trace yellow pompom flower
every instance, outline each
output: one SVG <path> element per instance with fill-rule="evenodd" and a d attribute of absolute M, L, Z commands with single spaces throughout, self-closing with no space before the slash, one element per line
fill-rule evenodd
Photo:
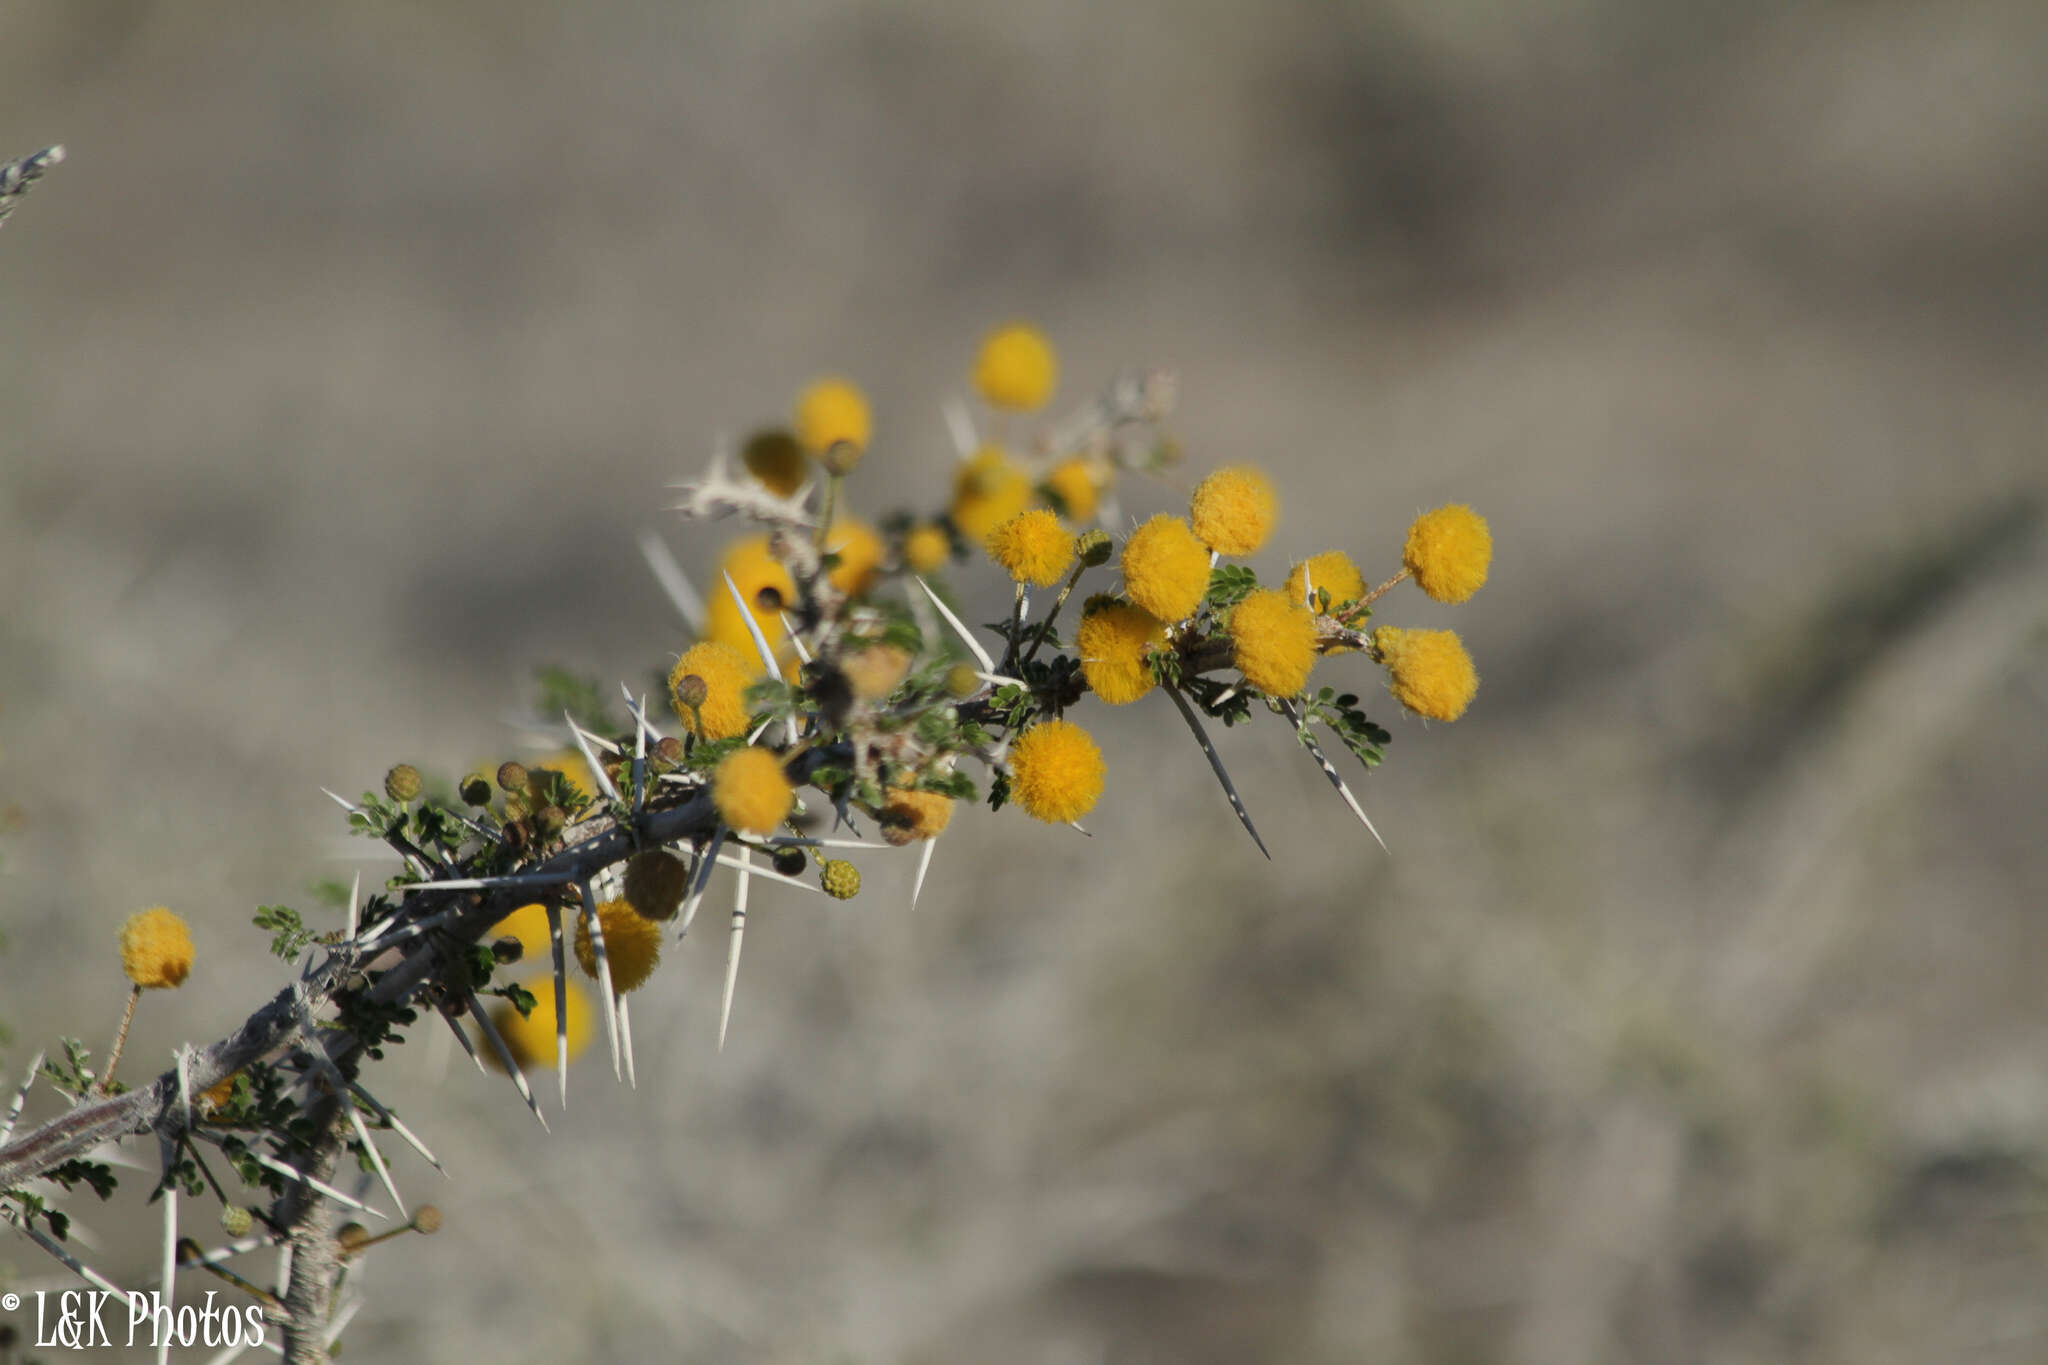
<path fill-rule="evenodd" d="M 536 1002 L 530 1014 L 523 1017 L 508 1001 L 495 1007 L 490 1019 L 517 1065 L 524 1069 L 535 1068 L 552 1069 L 557 1063 L 556 997 L 554 980 L 550 977 L 537 980 L 527 987 Z M 590 1045 L 593 1031 L 592 1007 L 588 997 L 574 981 L 565 981 L 564 997 L 567 1051 L 569 1060 L 573 1061 Z M 496 1062 L 495 1049 L 481 1048 L 481 1054 Z"/>
<path fill-rule="evenodd" d="M 187 923 L 166 907 L 154 907 L 132 914 L 124 923 L 119 935 L 124 973 L 136 986 L 155 989 L 179 987 L 186 979 L 194 962 L 195 951 Z"/>
<path fill-rule="evenodd" d="M 661 924 L 638 913 L 626 900 L 618 899 L 599 903 L 598 916 L 614 990 L 621 994 L 633 991 L 650 979 L 659 962 L 663 932 Z M 577 913 L 574 952 L 582 971 L 595 981 L 599 976 L 595 945 L 587 914 Z"/>
<path fill-rule="evenodd" d="M 825 549 L 839 556 L 839 563 L 826 575 L 833 586 L 850 596 L 861 596 L 873 586 L 885 556 L 884 543 L 871 525 L 858 519 L 846 518 L 835 521 L 826 538 Z M 771 642 L 778 637 L 770 635 Z"/>
<path fill-rule="evenodd" d="M 730 573 L 755 622 L 781 662 L 793 657 L 780 613 L 796 600 L 796 586 L 788 569 L 771 553 L 766 535 L 745 538 L 728 546 L 709 590 L 706 638 L 729 645 L 745 660 L 751 677 L 760 675 L 759 653 L 739 608 L 723 578 Z"/>
<path fill-rule="evenodd" d="M 924 524 L 912 529 L 905 537 L 903 549 L 904 559 L 909 568 L 917 574 L 928 574 L 944 565 L 951 558 L 952 544 L 944 529 L 936 525 Z"/>
<path fill-rule="evenodd" d="M 1471 598 L 1487 581 L 1492 551 L 1491 532 L 1485 519 L 1466 505 L 1452 504 L 1421 515 L 1411 524 L 1404 551 L 1404 563 L 1426 595 L 1445 603 L 1461 603 Z"/>
<path fill-rule="evenodd" d="M 995 527 L 1026 510 L 1033 498 L 1032 484 L 1023 469 L 998 446 L 984 446 L 975 456 L 957 466 L 951 515 L 965 539 L 982 545 Z"/>
<path fill-rule="evenodd" d="M 1285 582 L 1285 590 L 1292 601 L 1306 603 L 1307 592 L 1312 587 L 1319 595 L 1326 592 L 1332 609 L 1365 597 L 1366 588 L 1361 571 L 1344 551 L 1334 550 L 1314 555 L 1294 565 Z"/>
<path fill-rule="evenodd" d="M 1163 623 L 1142 608 L 1110 598 L 1091 599 L 1076 635 L 1076 646 L 1088 685 L 1107 704 L 1120 705 L 1138 701 L 1156 685 L 1147 657 L 1153 649 L 1165 647 Z"/>
<path fill-rule="evenodd" d="M 770 429 L 753 434 L 743 448 L 742 457 L 746 468 L 765 486 L 780 497 L 787 498 L 803 485 L 809 471 L 803 447 L 788 430 Z"/>
<path fill-rule="evenodd" d="M 750 644 L 746 655 L 721 640 L 703 640 L 683 653 L 669 675 L 671 702 L 684 727 L 701 738 L 717 740 L 744 734 L 749 720 L 744 694 L 758 670 L 758 653 Z M 684 704 L 680 691 L 684 678 L 696 675 L 706 687 L 705 700 L 694 711 Z"/>
<path fill-rule="evenodd" d="M 1382 662 L 1390 669 L 1392 694 L 1411 712 L 1434 719 L 1454 721 L 1462 715 L 1476 692 L 1478 680 L 1473 661 L 1459 637 L 1451 630 L 1406 630 L 1384 626 L 1373 633 L 1373 642 Z"/>
<path fill-rule="evenodd" d="M 942 793 L 903 788 L 891 788 L 887 794 L 887 799 L 879 813 L 878 820 L 884 840 L 894 846 L 903 846 L 915 841 L 935 838 L 947 828 L 953 813 L 954 800 Z"/>
<path fill-rule="evenodd" d="M 1265 544 L 1278 518 L 1277 494 L 1266 474 L 1251 466 L 1230 466 L 1211 473 L 1198 484 L 1191 501 L 1191 518 L 1196 536 L 1211 549 L 1225 555 L 1240 556 L 1253 554 Z"/>
<path fill-rule="evenodd" d="M 1024 323 L 1014 323 L 991 332 L 982 343 L 973 374 L 974 385 L 993 407 L 1031 412 L 1045 405 L 1056 387 L 1058 371 L 1056 354 L 1048 339 L 1036 328 Z"/>
<path fill-rule="evenodd" d="M 1183 519 L 1160 513 L 1135 530 L 1128 539 L 1120 562 L 1129 598 L 1163 622 L 1179 622 L 1195 610 L 1206 592 L 1210 577 L 1209 553 Z"/>
<path fill-rule="evenodd" d="M 1106 768 L 1101 752 L 1086 729 L 1062 719 L 1053 719 L 1031 726 L 1017 741 L 1009 757 L 1013 793 L 1029 815 L 1047 823 L 1069 823 L 1091 812 L 1103 791 Z"/>
<path fill-rule="evenodd" d="M 1054 512 L 1041 508 L 1025 511 L 993 528 L 987 539 L 988 553 L 1017 581 L 1047 587 L 1059 581 L 1074 562 L 1077 537 L 1063 526 Z"/>
<path fill-rule="evenodd" d="M 799 397 L 794 421 L 796 435 L 801 444 L 815 454 L 822 454 L 839 442 L 847 442 L 858 452 L 866 451 L 872 432 L 872 417 L 868 402 L 861 390 L 850 382 L 839 378 L 826 378 L 813 383 Z"/>
<path fill-rule="evenodd" d="M 1314 614 L 1280 590 L 1262 589 L 1251 592 L 1233 610 L 1230 623 L 1235 665 L 1252 685 L 1271 697 L 1286 698 L 1298 694 L 1305 687 L 1317 657 L 1317 632 Z"/>
<path fill-rule="evenodd" d="M 874 644 L 846 653 L 840 657 L 839 666 L 856 696 L 864 700 L 873 701 L 888 697 L 908 674 L 913 658 L 907 650 L 892 644 Z"/>
<path fill-rule="evenodd" d="M 737 750 L 720 761 L 712 780 L 713 798 L 721 819 L 734 830 L 761 835 L 772 834 L 788 815 L 793 805 L 793 790 L 776 755 L 765 749 L 749 747 Z"/>
<path fill-rule="evenodd" d="M 1102 490 L 1108 479 L 1107 468 L 1099 472 L 1094 463 L 1084 457 L 1076 456 L 1059 462 L 1046 474 L 1044 485 L 1047 491 L 1055 497 L 1069 519 L 1078 522 L 1086 522 L 1095 518 Z"/>
<path fill-rule="evenodd" d="M 496 939 L 513 938 L 521 945 L 521 962 L 552 961 L 552 934 L 547 912 L 542 904 L 534 903 L 519 908 L 497 923 L 483 938 L 485 946 Z"/>

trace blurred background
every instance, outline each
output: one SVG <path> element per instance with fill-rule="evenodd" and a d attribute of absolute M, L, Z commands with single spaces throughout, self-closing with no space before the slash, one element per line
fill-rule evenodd
<path fill-rule="evenodd" d="M 1028 316 L 1061 346 L 1065 405 L 1136 365 L 1178 370 L 1183 471 L 1122 487 L 1126 515 L 1181 508 L 1193 477 L 1223 462 L 1263 462 L 1286 500 L 1263 570 L 1336 546 L 1382 577 L 1419 509 L 1466 500 L 1493 521 L 1494 582 L 1463 609 L 1394 594 L 1380 620 L 1458 626 L 1485 680 L 1465 720 L 1427 728 L 1398 713 L 1363 660 L 1325 662 L 1395 733 L 1388 763 L 1359 788 L 1393 854 L 1368 841 L 1276 720 L 1218 736 L 1275 857 L 1250 847 L 1169 706 L 1086 712 L 1112 763 L 1092 842 L 1006 813 L 956 820 L 912 917 L 907 856 L 869 856 L 856 902 L 759 891 L 729 1044 L 716 1051 L 721 915 L 636 999 L 637 1093 L 585 1060 L 552 1136 L 427 1029 L 374 1080 L 450 1166 L 450 1183 L 398 1149 L 400 1181 L 447 1210 L 447 1230 L 374 1253 L 349 1356 L 398 1361 L 1298 1362 L 2018 1362 L 2048 1359 L 2047 841 L 2041 839 L 2048 704 L 2048 12 L 2035 0 L 1695 5 L 1684 0 L 1209 4 L 236 4 L 33 0 L 0 10 L 0 157 L 63 141 L 71 153 L 0 231 L 0 998 L 8 1077 L 60 1033 L 103 1047 L 123 1001 L 113 935 L 132 909 L 165 902 L 192 920 L 202 956 L 188 987 L 145 1001 L 124 1073 L 159 1070 L 180 1040 L 217 1037 L 282 980 L 249 916 L 322 878 L 388 874 L 318 788 L 358 793 L 400 759 L 449 777 L 512 750 L 541 664 L 639 683 L 686 642 L 633 541 L 658 528 L 701 584 L 730 528 L 676 524 L 664 489 L 831 370 L 868 387 L 880 428 L 855 507 L 941 506 L 953 456 L 940 415 L 988 326 Z M 115 1279 L 149 1278 L 156 1224 L 128 1189 L 114 1210 L 77 1207 Z M 8 1235 L 0 1279 L 68 1288 L 37 1251 Z"/>

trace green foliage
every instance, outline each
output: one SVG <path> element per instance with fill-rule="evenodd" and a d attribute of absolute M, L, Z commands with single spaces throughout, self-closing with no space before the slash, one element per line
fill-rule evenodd
<path fill-rule="evenodd" d="M 258 928 L 274 932 L 269 951 L 288 963 L 295 961 L 315 939 L 316 935 L 305 927 L 298 912 L 286 906 L 259 906 L 253 917 L 253 922 Z"/>
<path fill-rule="evenodd" d="M 1339 694 L 1334 688 L 1324 687 L 1314 695 L 1305 699 L 1302 710 L 1302 733 L 1306 734 L 1307 725 L 1319 721 L 1329 727 L 1344 746 L 1367 768 L 1377 766 L 1384 758 L 1383 746 L 1391 742 L 1390 733 L 1369 719 L 1357 706 L 1359 698 L 1351 693 Z"/>
<path fill-rule="evenodd" d="M 558 666 L 546 666 L 537 670 L 536 678 L 539 694 L 536 705 L 542 716 L 553 717 L 566 713 L 587 730 L 602 733 L 624 728 L 611 709 L 610 692 L 596 682 Z"/>
<path fill-rule="evenodd" d="M 64 1056 L 60 1059 L 46 1059 L 41 1069 L 42 1077 L 63 1091 L 77 1097 L 83 1097 L 97 1080 L 97 1074 L 90 1065 L 90 1050 L 78 1039 L 65 1037 L 58 1040 Z M 113 1089 L 118 1093 L 120 1086 Z"/>
<path fill-rule="evenodd" d="M 1209 586 L 1203 599 L 1203 605 L 1215 611 L 1232 606 L 1241 601 L 1259 586 L 1256 573 L 1246 565 L 1220 564 L 1212 569 Z"/>

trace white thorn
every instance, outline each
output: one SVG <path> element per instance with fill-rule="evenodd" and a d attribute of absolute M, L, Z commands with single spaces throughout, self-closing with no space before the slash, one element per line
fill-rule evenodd
<path fill-rule="evenodd" d="M 162 1191 L 164 1210 L 163 1227 L 161 1308 L 171 1311 L 171 1320 L 175 1323 L 175 1281 L 178 1220 L 178 1186 L 171 1173 L 176 1164 L 174 1144 L 167 1138 L 160 1141 L 165 1177 Z M 167 1365 L 169 1349 L 174 1333 L 166 1332 L 158 1342 L 156 1358 L 158 1365 Z"/>
<path fill-rule="evenodd" d="M 4 1116 L 0 1116 L 0 1145 L 4 1143 L 11 1134 L 45 1058 L 45 1053 L 39 1050 L 31 1060 L 23 1079 Z"/>
<path fill-rule="evenodd" d="M 706 614 L 704 601 L 690 582 L 664 540 L 656 532 L 644 531 L 638 539 L 641 552 L 658 584 L 674 606 L 692 634 L 700 636 L 704 633 Z"/>
<path fill-rule="evenodd" d="M 922 577 L 914 575 L 915 580 L 947 622 L 967 645 L 985 673 L 994 673 L 995 661 L 960 621 L 954 613 Z"/>
<path fill-rule="evenodd" d="M 782 681 L 782 673 L 750 606 L 743 597 L 737 584 L 729 572 L 725 572 L 723 576 L 733 599 L 740 608 L 740 613 L 768 673 L 777 681 Z"/>
<path fill-rule="evenodd" d="M 559 905 L 549 900 L 546 910 L 550 926 L 551 953 L 554 978 L 557 1066 L 560 1104 L 565 1112 L 567 1108 L 568 1049 L 567 1044 L 567 991 L 565 938 Z"/>
<path fill-rule="evenodd" d="M 718 1041 L 718 1048 L 722 1051 L 726 1039 L 742 948 L 751 875 L 751 850 L 741 844 L 739 854 L 740 870 L 730 934 L 728 958 L 726 966 Z"/>
<path fill-rule="evenodd" d="M 910 905 L 911 911 L 915 911 L 919 897 L 935 852 L 936 839 L 927 838 L 923 843 L 915 876 Z"/>
<path fill-rule="evenodd" d="M 710 845 L 700 861 L 696 879 L 683 912 L 678 937 L 686 933 L 696 913 L 710 877 L 718 862 L 717 855 L 728 835 L 727 827 L 721 823 L 716 828 Z"/>
<path fill-rule="evenodd" d="M 1372 835 L 1384 852 L 1391 852 L 1341 776 L 1330 762 L 1313 735 L 1308 730 L 1291 700 L 1283 700 L 1280 704 L 1284 713 L 1295 725 L 1297 735 L 1303 745 L 1352 811 Z"/>
<path fill-rule="evenodd" d="M 566 709 L 564 719 L 577 746 L 603 795 L 609 800 L 616 801 L 620 799 L 616 788 L 607 775 L 587 741 L 586 734 Z"/>
<path fill-rule="evenodd" d="M 941 403 L 941 413 L 959 459 L 965 461 L 975 454 L 979 444 L 971 414 L 965 402 L 956 396 L 948 398 Z"/>
<path fill-rule="evenodd" d="M 1262 853 L 1270 860 L 1270 854 L 1258 833 L 1219 755 L 1208 737 L 1199 717 L 1177 687 L 1168 686 L 1163 689 L 1173 700 L 1222 786 L 1233 810 Z"/>
<path fill-rule="evenodd" d="M 341 1102 L 345 1105 L 352 1125 L 376 1174 L 391 1197 L 401 1218 L 409 1218 L 406 1208 L 384 1161 L 358 1111 L 352 1102 L 343 1097 Z"/>
<path fill-rule="evenodd" d="M 623 1079 L 622 1060 L 616 1011 L 617 999 L 594 891 L 587 880 L 579 885 L 585 913 L 585 924 L 590 936 L 597 965 L 598 982 L 604 1005 L 607 1030 L 616 1081 Z"/>
<path fill-rule="evenodd" d="M 788 614 L 786 611 L 779 613 L 780 619 L 799 662 L 808 666 L 812 657 L 798 636 L 797 631 Z"/>
<path fill-rule="evenodd" d="M 635 1069 L 628 1001 L 622 994 L 618 999 L 618 1013 L 621 1043 L 624 1057 L 627 1082 L 631 1088 L 637 1089 L 637 1078 Z"/>
<path fill-rule="evenodd" d="M 467 992 L 468 1005 L 486 1038 L 513 1081 L 517 1090 L 545 1131 L 548 1126 L 522 1070 L 512 1056 L 508 1047 L 484 1010 L 473 989 Z"/>
<path fill-rule="evenodd" d="M 346 939 L 351 942 L 356 938 L 359 931 L 359 912 L 361 873 L 359 867 L 355 872 L 349 900 L 346 930 Z"/>

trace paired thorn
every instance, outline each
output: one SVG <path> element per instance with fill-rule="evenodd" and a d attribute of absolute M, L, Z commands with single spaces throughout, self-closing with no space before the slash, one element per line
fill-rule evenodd
<path fill-rule="evenodd" d="M 1258 832 L 1221 759 L 1206 733 L 1198 715 L 1178 688 L 1166 685 L 1163 689 L 1173 701 L 1190 729 L 1225 793 L 1233 810 L 1262 853 L 1270 860 L 1271 856 Z"/>
<path fill-rule="evenodd" d="M 1350 809 L 1363 824 L 1384 852 L 1391 852 L 1359 803 L 1303 721 L 1299 711 L 1291 699 L 1280 702 L 1283 713 L 1294 724 L 1298 738 Z"/>

